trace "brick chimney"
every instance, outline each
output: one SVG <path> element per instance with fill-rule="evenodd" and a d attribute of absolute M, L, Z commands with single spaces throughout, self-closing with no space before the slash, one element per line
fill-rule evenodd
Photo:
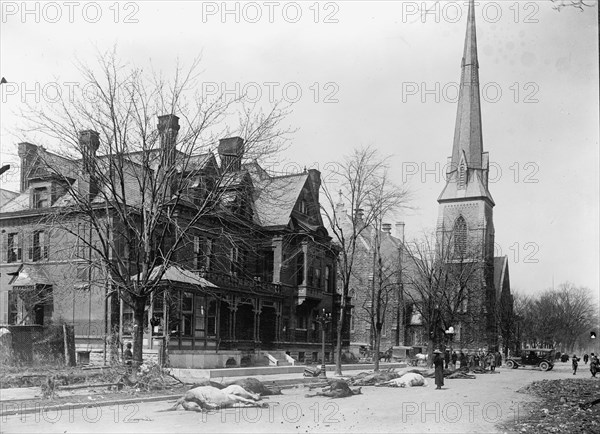
<path fill-rule="evenodd" d="M 85 130 L 79 132 L 79 145 L 82 156 L 82 170 L 78 177 L 79 195 L 87 200 L 91 199 L 91 195 L 97 193 L 96 184 L 92 182 L 91 174 L 95 165 L 96 153 L 99 147 L 100 143 L 99 133 L 93 130 Z"/>
<path fill-rule="evenodd" d="M 167 115 L 158 116 L 158 122 L 157 127 L 160 137 L 160 148 L 163 152 L 162 159 L 167 162 L 174 162 L 175 155 L 174 153 L 178 132 L 180 128 L 179 119 L 176 115 L 171 114 Z"/>
<path fill-rule="evenodd" d="M 29 184 L 27 177 L 31 170 L 34 161 L 38 151 L 38 147 L 30 143 L 24 142 L 18 144 L 18 154 L 20 158 L 21 162 L 20 167 L 21 167 L 20 176 L 20 191 L 23 192 L 28 188 Z"/>
<path fill-rule="evenodd" d="M 79 132 L 79 143 L 80 151 L 82 155 L 82 166 L 84 173 L 89 173 L 91 172 L 95 162 L 96 154 L 100 144 L 99 133 L 95 131 L 91 130 L 85 130 Z"/>
<path fill-rule="evenodd" d="M 240 137 L 232 137 L 228 138 L 220 139 L 218 148 L 218 152 L 221 160 L 221 168 L 226 172 L 235 172 L 241 170 L 241 163 L 244 153 L 244 140 Z"/>
<path fill-rule="evenodd" d="M 382 226 L 382 230 L 389 235 L 391 235 L 391 231 L 392 225 L 389 223 L 383 223 Z"/>
<path fill-rule="evenodd" d="M 395 225 L 396 238 L 400 239 L 402 243 L 403 242 L 405 241 L 405 223 L 403 222 L 397 222 Z"/>

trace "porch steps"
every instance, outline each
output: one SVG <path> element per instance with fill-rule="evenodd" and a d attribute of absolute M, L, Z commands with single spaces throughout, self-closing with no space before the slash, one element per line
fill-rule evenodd
<path fill-rule="evenodd" d="M 268 361 L 268 366 L 277 366 L 281 367 L 286 366 L 291 366 L 294 364 L 290 362 L 293 361 L 284 351 L 268 351 L 264 353 L 264 354 Z"/>

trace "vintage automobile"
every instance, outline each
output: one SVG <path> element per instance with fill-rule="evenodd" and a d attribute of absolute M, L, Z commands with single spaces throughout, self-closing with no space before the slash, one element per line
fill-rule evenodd
<path fill-rule="evenodd" d="M 553 370 L 555 357 L 555 350 L 553 349 L 527 348 L 529 349 L 523 349 L 520 357 L 509 357 L 506 361 L 506 366 L 509 368 L 515 369 L 521 366 L 532 366 L 537 367 L 544 371 Z"/>

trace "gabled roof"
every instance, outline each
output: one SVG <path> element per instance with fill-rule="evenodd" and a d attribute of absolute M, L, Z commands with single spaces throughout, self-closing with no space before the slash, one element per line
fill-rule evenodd
<path fill-rule="evenodd" d="M 14 287 L 32 287 L 36 285 L 52 285 L 52 282 L 47 275 L 40 264 L 23 264 L 8 284 Z"/>
<path fill-rule="evenodd" d="M 503 289 L 504 283 L 508 283 L 509 276 L 508 275 L 508 256 L 504 256 L 500 257 L 494 257 L 494 283 L 496 294 L 497 300 L 499 300 Z"/>
<path fill-rule="evenodd" d="M 19 196 L 19 193 L 3 189 L 0 188 L 0 208 L 1 208 L 10 201 L 14 199 Z"/>
<path fill-rule="evenodd" d="M 452 172 L 443 190 L 438 198 L 438 202 L 455 200 L 474 199 L 479 198 L 488 199 L 493 206 L 495 204 L 491 195 L 482 178 L 482 170 L 469 170 L 469 176 L 472 178 L 465 184 L 465 188 L 459 189 L 458 176 L 457 171 Z"/>
<path fill-rule="evenodd" d="M 191 271 L 175 265 L 174 265 L 167 268 L 159 281 L 166 281 L 174 283 L 182 283 L 204 287 L 208 287 L 217 288 L 217 286 L 204 278 Z M 161 270 L 160 267 L 156 267 L 150 272 L 149 280 L 153 280 L 157 278 Z M 141 277 L 139 275 L 135 275 L 130 279 L 135 280 Z"/>
<path fill-rule="evenodd" d="M 292 212 L 305 185 L 309 177 L 308 173 L 297 174 L 277 177 L 261 180 L 255 180 L 255 199 L 254 203 L 255 209 L 255 222 L 262 226 L 286 226 L 289 222 Z"/>

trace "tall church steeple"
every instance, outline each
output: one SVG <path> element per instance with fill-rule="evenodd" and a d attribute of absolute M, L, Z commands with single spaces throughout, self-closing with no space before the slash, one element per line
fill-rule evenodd
<path fill-rule="evenodd" d="M 479 80 L 479 64 L 478 60 L 474 0 L 471 0 L 469 4 L 465 42 L 461 66 L 461 76 L 452 154 L 447 165 L 447 184 L 437 202 L 462 198 L 472 198 L 479 197 L 487 199 L 493 205 L 493 200 L 488 190 L 488 175 L 489 161 L 488 154 L 483 151 L 482 127 L 481 114 Z"/>
<path fill-rule="evenodd" d="M 461 78 L 452 153 L 447 165 L 446 184 L 438 199 L 439 209 L 437 228 L 437 251 L 441 254 L 445 254 L 450 267 L 457 263 L 476 263 L 481 265 L 467 284 L 466 315 L 457 320 L 459 329 L 463 329 L 460 340 L 470 345 L 496 347 L 498 334 L 495 319 L 496 299 L 494 275 L 494 234 L 493 209 L 495 205 L 488 188 L 489 157 L 483 149 L 477 45 L 474 0 L 469 3 L 466 35 L 461 68 Z"/>

